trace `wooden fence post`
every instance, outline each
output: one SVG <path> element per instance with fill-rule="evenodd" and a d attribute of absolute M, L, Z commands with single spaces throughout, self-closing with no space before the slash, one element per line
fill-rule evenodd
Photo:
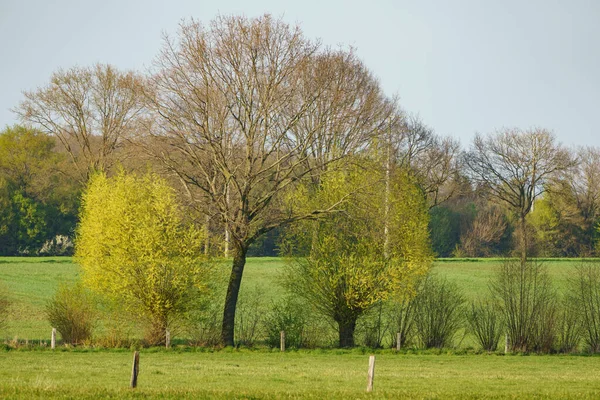
<path fill-rule="evenodd" d="M 370 355 L 369 359 L 368 380 L 366 392 L 372 392 L 373 390 L 374 373 L 375 367 L 375 357 L 374 355 Z"/>
<path fill-rule="evenodd" d="M 165 344 L 166 348 L 170 348 L 171 344 L 171 338 L 169 328 L 168 330 L 167 328 L 165 337 L 166 339 Z"/>
<path fill-rule="evenodd" d="M 137 384 L 137 380 L 139 371 L 139 353 L 140 352 L 136 351 L 134 352 L 133 361 L 132 372 L 130 386 L 132 388 L 136 388 Z"/>
<path fill-rule="evenodd" d="M 397 338 L 396 351 L 400 351 L 401 347 L 401 332 L 398 332 L 397 334 Z"/>
<path fill-rule="evenodd" d="M 55 349 L 56 341 L 56 328 L 52 328 L 51 339 L 51 349 L 53 350 Z"/>
<path fill-rule="evenodd" d="M 504 353 L 507 354 L 508 354 L 509 350 L 509 340 L 508 333 L 506 333 L 505 336 L 505 346 Z"/>
<path fill-rule="evenodd" d="M 281 330 L 283 331 L 280 331 L 280 348 L 281 352 L 285 352 L 285 331 Z"/>

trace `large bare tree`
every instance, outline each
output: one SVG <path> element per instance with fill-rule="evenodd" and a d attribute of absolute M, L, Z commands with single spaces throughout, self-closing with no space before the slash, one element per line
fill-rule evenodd
<path fill-rule="evenodd" d="M 135 130 L 144 104 L 141 100 L 140 89 L 141 78 L 132 72 L 121 72 L 109 65 L 98 64 L 92 67 L 82 68 L 76 67 L 66 70 L 59 70 L 53 74 L 48 85 L 33 91 L 24 92 L 25 100 L 14 110 L 24 122 L 31 124 L 42 131 L 58 138 L 71 158 L 80 180 L 84 183 L 93 171 L 106 171 L 114 164 L 116 151 L 122 146 L 125 136 Z"/>
<path fill-rule="evenodd" d="M 223 314 L 222 343 L 233 346 L 235 313 L 248 247 L 263 234 L 285 224 L 335 211 L 339 205 L 336 200 L 321 209 L 299 210 L 290 199 L 293 190 L 301 181 L 318 182 L 320 175 L 349 155 L 365 149 L 372 138 L 382 130 L 391 108 L 384 99 L 377 82 L 351 51 L 321 49 L 319 44 L 307 40 L 298 29 L 266 15 L 255 19 L 221 16 L 206 26 L 194 21 L 182 23 L 176 40 L 166 38 L 164 47 L 156 62 L 156 73 L 151 79 L 146 93 L 151 111 L 158 117 L 150 130 L 155 146 L 145 148 L 180 180 L 190 197 L 206 203 L 205 211 L 220 219 L 229 237 L 233 258 Z"/>
<path fill-rule="evenodd" d="M 519 222 L 520 238 L 520 254 L 523 262 L 527 259 L 528 238 L 526 226 L 526 217 L 531 210 L 535 199 L 546 190 L 546 184 L 554 177 L 573 166 L 573 162 L 570 152 L 557 143 L 552 133 L 543 129 L 537 128 L 523 131 L 518 129 L 506 129 L 486 136 L 476 135 L 471 149 L 465 156 L 465 162 L 471 171 L 473 180 L 485 186 L 491 196 L 504 203 L 513 211 Z"/>

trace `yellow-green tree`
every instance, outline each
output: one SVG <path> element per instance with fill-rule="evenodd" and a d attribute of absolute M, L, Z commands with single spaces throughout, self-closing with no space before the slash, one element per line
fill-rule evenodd
<path fill-rule="evenodd" d="M 121 172 L 111 179 L 101 174 L 93 176 L 83 196 L 81 220 L 77 233 L 76 258 L 84 271 L 83 282 L 92 289 L 120 302 L 133 312 L 146 318 L 149 323 L 147 338 L 151 343 L 157 344 L 164 340 L 165 331 L 176 317 L 187 310 L 201 291 L 205 290 L 208 273 L 208 265 L 201 257 L 202 233 L 193 227 L 184 225 L 173 191 L 165 181 L 154 175 L 139 177 Z"/>
<path fill-rule="evenodd" d="M 298 257 L 291 263 L 288 278 L 289 287 L 294 293 L 307 299 L 318 311 L 334 320 L 338 327 L 340 347 L 350 347 L 354 345 L 354 332 L 357 320 L 364 312 L 380 302 L 396 296 L 401 297 L 412 291 L 415 279 L 427 272 L 431 259 L 428 229 L 428 214 L 424 196 L 406 172 L 401 170 L 395 171 L 389 178 L 389 190 L 386 190 L 385 173 L 373 165 L 367 166 L 362 162 L 360 167 L 354 166 L 343 172 L 330 173 L 322 180 L 319 189 L 315 191 L 306 190 L 295 197 L 296 204 L 313 203 L 309 208 L 315 208 L 319 204 L 329 204 L 342 201 L 341 211 L 323 219 L 302 222 L 292 229 L 291 242 L 306 252 L 303 257 Z"/>

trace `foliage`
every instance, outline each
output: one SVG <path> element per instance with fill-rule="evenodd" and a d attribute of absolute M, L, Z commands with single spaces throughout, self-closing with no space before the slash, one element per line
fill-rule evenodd
<path fill-rule="evenodd" d="M 471 330 L 475 336 L 478 343 L 482 349 L 492 352 L 496 350 L 501 336 L 504 331 L 504 322 L 497 306 L 494 302 L 481 300 L 477 302 L 473 301 L 466 313 L 466 318 Z"/>
<path fill-rule="evenodd" d="M 429 227 L 431 234 L 431 243 L 433 252 L 439 257 L 447 257 L 451 256 L 453 251 L 458 243 L 460 238 L 460 215 L 449 208 L 449 207 L 439 206 L 431 209 L 429 214 L 430 216 Z"/>
<path fill-rule="evenodd" d="M 61 284 L 53 297 L 46 305 L 46 316 L 52 327 L 56 328 L 65 343 L 74 344 L 80 344 L 89 340 L 92 336 L 94 326 L 96 322 L 97 313 L 94 299 L 90 293 L 79 283 L 71 285 Z"/>
<path fill-rule="evenodd" d="M 76 221 L 78 189 L 61 170 L 65 157 L 54 151 L 54 140 L 37 131 L 19 126 L 13 126 L 0 132 L 0 253 L 5 255 L 36 254 L 45 243 L 58 235 L 71 236 Z"/>
<path fill-rule="evenodd" d="M 285 330 L 285 338 L 286 348 L 298 348 L 305 347 L 306 343 L 305 338 L 309 317 L 308 312 L 311 310 L 299 299 L 292 296 L 287 296 L 278 302 L 274 303 L 270 311 L 266 316 L 264 322 L 266 337 L 266 343 L 271 347 L 279 347 L 280 343 L 280 332 Z"/>
<path fill-rule="evenodd" d="M 429 275 L 424 279 L 419 287 L 415 301 L 414 318 L 414 322 L 416 334 L 422 346 L 426 348 L 438 348 L 451 347 L 453 344 L 453 340 L 463 323 L 463 304 L 465 300 L 462 293 L 456 284 L 447 281 L 432 275 Z"/>
<path fill-rule="evenodd" d="M 83 205 L 76 246 L 76 259 L 84 271 L 84 281 L 87 286 L 98 292 L 121 301 L 132 312 L 145 318 L 150 323 L 146 338 L 152 343 L 164 342 L 164 332 L 178 316 L 187 311 L 192 302 L 206 287 L 209 269 L 202 255 L 202 234 L 192 226 L 182 226 L 180 211 L 175 201 L 174 192 L 162 179 L 150 174 L 138 177 L 121 172 L 111 179 L 100 173 L 92 178 L 83 197 Z"/>
<path fill-rule="evenodd" d="M 375 305 L 393 296 L 399 296 L 410 293 L 414 278 L 425 273 L 429 265 L 430 255 L 427 226 L 427 213 L 423 197 L 409 177 L 400 171 L 391 178 L 388 202 L 384 201 L 387 193 L 379 170 L 365 162 L 360 166 L 349 167 L 347 171 L 328 174 L 321 182 L 319 190 L 311 195 L 308 190 L 294 197 L 294 201 L 307 203 L 307 207 L 314 208 L 311 202 L 330 204 L 340 200 L 340 207 L 343 211 L 315 221 L 304 221 L 293 229 L 293 241 L 301 248 L 309 249 L 308 257 L 295 258 L 288 269 L 288 287 L 296 294 L 304 298 L 320 312 L 335 321 L 339 329 L 339 340 L 342 347 L 353 346 L 356 321 L 366 311 Z"/>

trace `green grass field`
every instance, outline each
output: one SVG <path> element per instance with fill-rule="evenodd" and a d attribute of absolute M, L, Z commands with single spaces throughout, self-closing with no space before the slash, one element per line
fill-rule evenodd
<path fill-rule="evenodd" d="M 376 354 L 374 393 L 365 394 L 368 356 L 357 351 L 302 351 L 285 353 L 258 351 L 180 352 L 172 351 L 141 351 L 138 387 L 135 391 L 128 388 L 132 358 L 130 352 L 104 351 L 12 351 L 0 353 L 0 398 L 140 398 L 145 397 L 168 398 L 308 398 L 322 399 L 381 398 L 596 398 L 600 395 L 600 357 L 550 356 L 520 356 L 399 355 L 388 352 Z"/>
<path fill-rule="evenodd" d="M 9 286 L 14 303 L 13 314 L 7 330 L 0 333 L 0 338 L 42 339 L 49 339 L 51 328 L 44 315 L 44 306 L 61 282 L 71 282 L 76 280 L 79 272 L 76 264 L 69 257 L 34 258 L 16 257 L 0 257 L 0 280 Z M 468 300 L 487 295 L 489 279 L 499 264 L 500 259 L 480 260 L 458 260 L 448 259 L 434 262 L 433 271 L 460 285 Z M 279 277 L 285 261 L 278 258 L 249 258 L 244 274 L 244 279 L 240 296 L 242 300 L 247 296 L 254 296 L 254 289 L 258 287 L 264 303 L 268 304 L 284 295 L 285 291 L 279 284 Z M 569 273 L 578 262 L 574 260 L 545 261 L 559 291 L 564 285 Z M 223 274 L 227 276 L 229 265 L 223 265 Z"/>
<path fill-rule="evenodd" d="M 219 350 L 184 347 L 171 350 L 142 348 L 139 387 L 134 391 L 128 389 L 132 352 L 126 349 L 112 350 L 87 348 L 50 350 L 37 347 L 30 349 L 22 347 L 17 350 L 0 350 L 0 398 L 132 398 L 143 397 L 166 398 L 483 398 L 600 398 L 600 356 L 530 355 L 491 355 L 457 351 L 419 351 L 407 350 L 397 355 L 391 350 L 377 351 L 375 390 L 372 394 L 365 393 L 369 350 L 305 350 L 282 353 L 263 348 L 256 350 Z M 36 340 L 49 339 L 51 328 L 44 315 L 44 305 L 60 283 L 77 280 L 78 268 L 69 258 L 0 258 L 0 280 L 9 286 L 15 306 L 8 328 L 0 337 Z M 434 271 L 457 283 L 469 299 L 486 294 L 489 279 L 500 260 L 440 260 L 435 263 Z M 259 287 L 265 301 L 277 300 L 285 293 L 277 283 L 284 261 L 276 258 L 254 258 L 248 260 L 241 296 L 252 296 L 254 287 Z M 548 268 L 558 288 L 562 287 L 577 261 L 547 261 Z"/>

